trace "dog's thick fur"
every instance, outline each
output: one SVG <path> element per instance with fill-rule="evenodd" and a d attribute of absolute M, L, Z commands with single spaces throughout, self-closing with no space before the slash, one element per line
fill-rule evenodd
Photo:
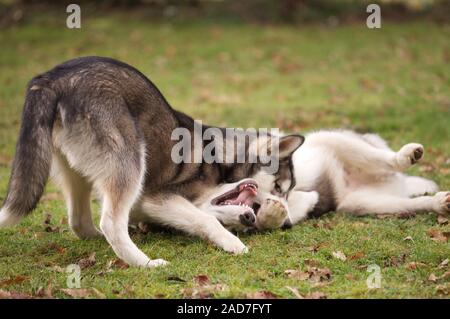
<path fill-rule="evenodd" d="M 171 158 L 172 146 L 177 142 L 170 139 L 174 128 L 186 128 L 193 133 L 194 120 L 188 116 L 172 109 L 160 92 L 144 75 L 129 65 L 109 58 L 85 57 L 68 61 L 31 80 L 27 89 L 21 128 L 11 174 L 8 193 L 0 213 L 0 227 L 14 225 L 35 208 L 42 194 L 51 171 L 61 187 L 68 206 L 69 223 L 75 234 L 82 238 L 90 238 L 102 233 L 120 258 L 131 265 L 149 267 L 165 264 L 164 260 L 151 260 L 129 239 L 128 228 L 130 211 L 145 213 L 153 220 L 205 238 L 229 252 L 240 253 L 247 251 L 245 245 L 235 236 L 226 230 L 215 217 L 200 209 L 199 199 L 206 189 L 213 189 L 223 183 L 232 183 L 248 177 L 269 181 L 266 191 L 270 193 L 276 182 L 282 185 L 282 192 L 287 193 L 296 184 L 293 177 L 291 156 L 293 152 L 303 141 L 302 136 L 291 136 L 279 141 L 279 170 L 274 174 L 266 173 L 262 163 L 187 163 L 175 164 Z M 92 190 L 97 190 L 102 200 L 100 233 L 91 221 L 90 196 Z M 252 145 L 245 144 L 246 151 L 252 150 Z"/>
<path fill-rule="evenodd" d="M 406 144 L 397 152 L 391 150 L 382 138 L 374 134 L 359 134 L 352 131 L 336 130 L 315 132 L 305 136 L 305 142 L 294 154 L 293 159 L 296 185 L 293 191 L 289 193 L 288 205 L 284 207 L 283 202 L 272 199 L 266 200 L 273 207 L 268 210 L 261 208 L 257 216 L 257 223 L 260 229 L 272 229 L 280 227 L 288 219 L 293 225 L 308 217 L 317 217 L 331 211 L 339 211 L 356 215 L 434 212 L 438 214 L 450 214 L 450 192 L 438 192 L 438 187 L 433 181 L 402 173 L 420 160 L 425 152 L 422 145 L 415 143 Z"/>

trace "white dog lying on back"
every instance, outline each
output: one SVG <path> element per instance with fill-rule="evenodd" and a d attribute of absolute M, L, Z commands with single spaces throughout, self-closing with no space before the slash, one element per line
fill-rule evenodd
<path fill-rule="evenodd" d="M 296 183 L 294 190 L 290 192 L 287 202 L 271 198 L 266 201 L 271 202 L 270 209 L 260 209 L 257 215 L 257 228 L 262 229 L 272 229 L 295 224 L 308 217 L 316 217 L 331 211 L 340 211 L 357 215 L 432 212 L 439 214 L 450 214 L 450 192 L 438 192 L 438 187 L 434 182 L 420 177 L 406 175 L 402 173 L 422 158 L 424 150 L 422 145 L 414 143 L 404 145 L 397 153 L 391 150 L 382 138 L 374 134 L 359 134 L 351 131 L 335 130 L 314 132 L 307 135 L 304 144 L 294 153 L 293 160 Z M 434 197 L 425 195 L 435 193 Z"/>

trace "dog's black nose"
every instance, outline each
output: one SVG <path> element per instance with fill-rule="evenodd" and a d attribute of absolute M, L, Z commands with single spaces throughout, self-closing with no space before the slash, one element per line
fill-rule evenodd
<path fill-rule="evenodd" d="M 255 215 L 251 212 L 247 212 L 245 213 L 240 215 L 239 218 L 242 224 L 246 226 L 253 226 L 256 220 Z"/>

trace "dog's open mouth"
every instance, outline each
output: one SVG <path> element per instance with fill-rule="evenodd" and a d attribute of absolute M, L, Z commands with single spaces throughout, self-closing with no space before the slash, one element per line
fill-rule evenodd
<path fill-rule="evenodd" d="M 213 199 L 211 202 L 212 205 L 220 206 L 227 205 L 233 205 L 246 206 L 252 208 L 254 204 L 255 199 L 257 195 L 257 191 L 258 187 L 256 181 L 252 180 L 253 179 L 249 179 L 242 182 L 233 189 Z"/>

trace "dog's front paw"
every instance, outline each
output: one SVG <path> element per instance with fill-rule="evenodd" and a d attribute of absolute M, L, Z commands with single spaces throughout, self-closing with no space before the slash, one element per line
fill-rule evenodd
<path fill-rule="evenodd" d="M 450 213 L 450 192 L 439 192 L 434 195 L 434 199 L 435 197 L 437 201 L 437 207 L 436 211 L 438 214 L 445 215 L 449 215 Z"/>
<path fill-rule="evenodd" d="M 221 239 L 219 244 L 217 245 L 227 252 L 234 254 L 243 254 L 248 252 L 248 248 L 235 236 L 230 234 L 232 236 L 230 237 L 222 240 Z"/>
<path fill-rule="evenodd" d="M 256 224 L 257 228 L 262 230 L 265 229 L 273 229 L 280 228 L 285 222 L 288 215 L 287 209 L 280 201 L 273 199 L 266 199 L 258 212 L 256 220 Z"/>
<path fill-rule="evenodd" d="M 148 268 L 154 268 L 156 267 L 165 266 L 169 264 L 170 263 L 165 260 L 161 259 L 153 259 L 155 260 L 150 260 L 147 262 L 145 267 Z"/>
<path fill-rule="evenodd" d="M 400 170 L 404 170 L 408 168 L 416 163 L 423 157 L 424 152 L 424 148 L 421 144 L 413 143 L 412 143 L 404 145 L 397 153 L 396 156 L 396 160 L 398 167 Z"/>

